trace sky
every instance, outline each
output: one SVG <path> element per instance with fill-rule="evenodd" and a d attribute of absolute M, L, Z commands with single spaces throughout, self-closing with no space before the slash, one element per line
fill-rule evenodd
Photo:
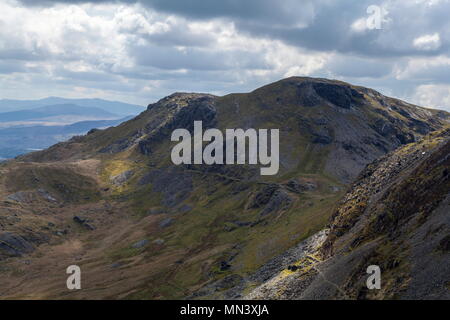
<path fill-rule="evenodd" d="M 140 0 L 102 1 L 0 0 L 0 98 L 17 99 L 35 99 L 50 96 L 73 98 L 102 98 L 146 105 L 174 92 L 205 92 L 220 95 L 236 92 L 247 92 L 274 81 L 291 76 L 322 77 L 341 80 L 373 88 L 386 95 L 393 96 L 423 106 L 450 110 L 450 0 L 219 0 Z"/>

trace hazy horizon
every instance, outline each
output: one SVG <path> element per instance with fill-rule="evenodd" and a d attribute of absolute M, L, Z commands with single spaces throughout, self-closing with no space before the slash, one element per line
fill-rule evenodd
<path fill-rule="evenodd" d="M 163 98 L 174 93 L 179 92 L 188 92 L 186 91 L 179 90 L 160 97 L 146 103 L 140 104 L 133 103 L 128 101 L 120 100 L 115 100 L 106 98 L 86 97 L 81 96 L 79 97 L 70 97 L 72 98 L 61 96 L 49 96 L 38 98 L 32 99 L 28 99 L 0 98 L 0 102 L 5 101 L 11 100 L 18 101 L 36 101 L 43 100 L 51 98 L 57 98 L 71 100 L 101 100 L 110 102 L 114 102 L 128 104 L 137 106 L 141 106 L 144 108 L 149 104 L 154 103 Z M 430 109 L 434 109 L 446 111 L 450 112 L 450 107 L 429 106 L 425 105 L 419 105 L 419 106 Z M 258 87 L 251 90 L 243 92 L 228 92 L 217 96 L 223 96 L 228 94 L 239 93 L 245 93 L 250 92 L 260 87 Z M 391 97 L 400 99 L 408 103 L 415 104 L 414 102 L 394 96 L 390 96 Z M 382 94 L 388 97 L 389 95 L 381 91 L 377 90 Z M 215 94 L 210 92 L 195 92 L 198 93 Z M 3 112 L 0 104 L 0 113 Z M 353 85 L 359 85 L 354 83 L 350 83 Z M 340 80 L 338 79 L 329 79 L 332 80 Z"/>

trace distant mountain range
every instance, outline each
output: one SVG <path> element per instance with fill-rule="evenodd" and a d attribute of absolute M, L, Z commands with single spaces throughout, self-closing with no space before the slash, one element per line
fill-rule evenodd
<path fill-rule="evenodd" d="M 0 99 L 0 112 L 4 112 L 17 111 L 27 109 L 33 109 L 47 106 L 62 105 L 76 105 L 82 107 L 97 108 L 105 110 L 107 112 L 113 113 L 122 116 L 135 115 L 145 110 L 146 109 L 142 106 L 115 101 L 111 101 L 100 99 L 71 99 L 56 97 L 49 97 L 44 99 L 34 100 L 18 100 Z"/>
<path fill-rule="evenodd" d="M 14 127 L 0 129 L 0 160 L 5 159 L 13 158 L 19 155 L 33 151 L 44 149 L 54 144 L 68 139 L 76 135 L 81 135 L 86 133 L 93 128 L 100 129 L 115 126 L 132 118 L 132 116 L 122 118 L 111 120 L 80 121 L 69 125 L 53 126 L 48 126 L 40 125 L 36 126 Z"/>
<path fill-rule="evenodd" d="M 120 117 L 119 115 L 109 112 L 99 108 L 93 107 L 83 107 L 73 104 L 61 104 L 59 105 L 52 105 L 31 109 L 27 109 L 23 110 L 0 113 L 0 122 L 7 122 L 31 120 L 38 120 L 47 119 L 53 117 L 66 116 L 71 115 L 75 116 L 92 117 L 105 119 L 116 118 Z"/>
<path fill-rule="evenodd" d="M 32 151 L 46 148 L 54 144 L 68 139 L 75 135 L 86 134 L 90 129 L 114 126 L 144 111 L 145 107 L 120 102 L 97 99 L 69 99 L 54 97 L 50 97 L 39 100 L 0 100 L 0 160 L 14 157 Z"/>

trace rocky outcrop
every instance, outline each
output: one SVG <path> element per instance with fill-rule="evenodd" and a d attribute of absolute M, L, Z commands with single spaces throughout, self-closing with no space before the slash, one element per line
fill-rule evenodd
<path fill-rule="evenodd" d="M 127 170 L 115 176 L 111 177 L 111 180 L 114 185 L 118 186 L 122 185 L 126 182 L 133 176 L 134 172 L 135 171 L 129 170 Z"/>
<path fill-rule="evenodd" d="M 293 200 L 285 190 L 282 185 L 276 184 L 270 184 L 266 186 L 253 197 L 247 207 L 247 209 L 261 209 L 260 214 L 261 217 L 266 215 L 270 213 L 275 213 L 279 211 L 288 209 Z"/>
<path fill-rule="evenodd" d="M 317 184 L 312 181 L 300 181 L 297 179 L 291 179 L 285 184 L 284 184 L 286 188 L 290 191 L 297 193 L 301 193 L 307 191 L 311 191 L 317 189 Z"/>
<path fill-rule="evenodd" d="M 73 221 L 82 226 L 88 230 L 95 230 L 96 228 L 90 223 L 89 219 L 83 218 L 78 216 L 74 216 L 73 219 Z"/>
<path fill-rule="evenodd" d="M 157 113 L 159 116 L 164 115 L 160 124 L 156 128 L 152 125 L 146 127 L 147 136 L 139 141 L 139 149 L 142 154 L 149 155 L 152 151 L 152 146 L 166 139 L 170 139 L 171 132 L 178 128 L 183 128 L 193 132 L 194 125 L 194 121 L 202 121 L 204 129 L 214 127 L 217 122 L 214 96 L 203 94 L 183 94 L 177 93 L 161 100 L 155 104 L 148 107 L 149 112 Z"/>
<path fill-rule="evenodd" d="M 362 99 L 363 95 L 354 89 L 349 86 L 318 82 L 313 84 L 314 89 L 318 95 L 332 104 L 345 109 L 349 109 L 357 104 L 357 99 Z"/>
<path fill-rule="evenodd" d="M 15 201 L 21 203 L 29 203 L 33 202 L 34 199 L 35 201 L 35 196 L 33 192 L 19 191 L 6 197 L 7 200 Z"/>
<path fill-rule="evenodd" d="M 41 188 L 40 188 L 35 191 L 19 191 L 15 193 L 11 194 L 6 197 L 7 200 L 14 201 L 19 203 L 28 204 L 41 200 L 44 200 L 50 202 L 58 202 L 58 200 L 45 190 Z"/>
<path fill-rule="evenodd" d="M 27 241 L 21 236 L 13 233 L 7 232 L 2 232 L 0 235 L 0 260 L 3 258 L 15 256 L 20 256 L 24 254 L 31 253 L 34 249 L 33 245 Z"/>

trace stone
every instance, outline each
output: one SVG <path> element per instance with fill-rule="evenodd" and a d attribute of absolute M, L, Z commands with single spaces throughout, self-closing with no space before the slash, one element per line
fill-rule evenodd
<path fill-rule="evenodd" d="M 57 199 L 55 198 L 51 195 L 45 190 L 41 188 L 39 189 L 38 190 L 38 194 L 43 198 L 48 201 L 53 202 L 57 202 Z"/>
<path fill-rule="evenodd" d="M 149 241 L 145 239 L 144 239 L 142 240 L 141 240 L 137 242 L 132 245 L 132 248 L 141 248 L 147 245 Z"/>
<path fill-rule="evenodd" d="M 134 172 L 131 170 L 127 170 L 111 178 L 112 183 L 116 185 L 117 186 L 123 185 L 126 182 L 133 176 Z"/>
<path fill-rule="evenodd" d="M 174 219 L 169 217 L 169 218 L 164 219 L 159 223 L 159 227 L 161 228 L 165 228 L 169 226 L 173 223 Z"/>
<path fill-rule="evenodd" d="M 87 220 L 78 216 L 74 216 L 73 219 L 73 221 L 80 224 L 84 224 L 86 221 Z"/>
<path fill-rule="evenodd" d="M 221 261 L 220 264 L 220 269 L 221 271 L 225 271 L 231 268 L 231 266 L 232 265 L 228 264 L 229 263 L 225 261 Z"/>
<path fill-rule="evenodd" d="M 12 233 L 8 232 L 0 233 L 0 260 L 2 256 L 20 256 L 26 253 L 30 253 L 30 252 L 34 251 L 34 247 L 26 240 L 22 236 Z"/>
<path fill-rule="evenodd" d="M 31 192 L 19 191 L 6 197 L 7 200 L 15 201 L 21 203 L 29 203 L 33 201 L 34 199 L 33 195 Z"/>
<path fill-rule="evenodd" d="M 164 244 L 165 241 L 164 240 L 159 238 L 159 239 L 154 240 L 153 243 L 158 244 L 156 245 L 160 245 Z"/>

